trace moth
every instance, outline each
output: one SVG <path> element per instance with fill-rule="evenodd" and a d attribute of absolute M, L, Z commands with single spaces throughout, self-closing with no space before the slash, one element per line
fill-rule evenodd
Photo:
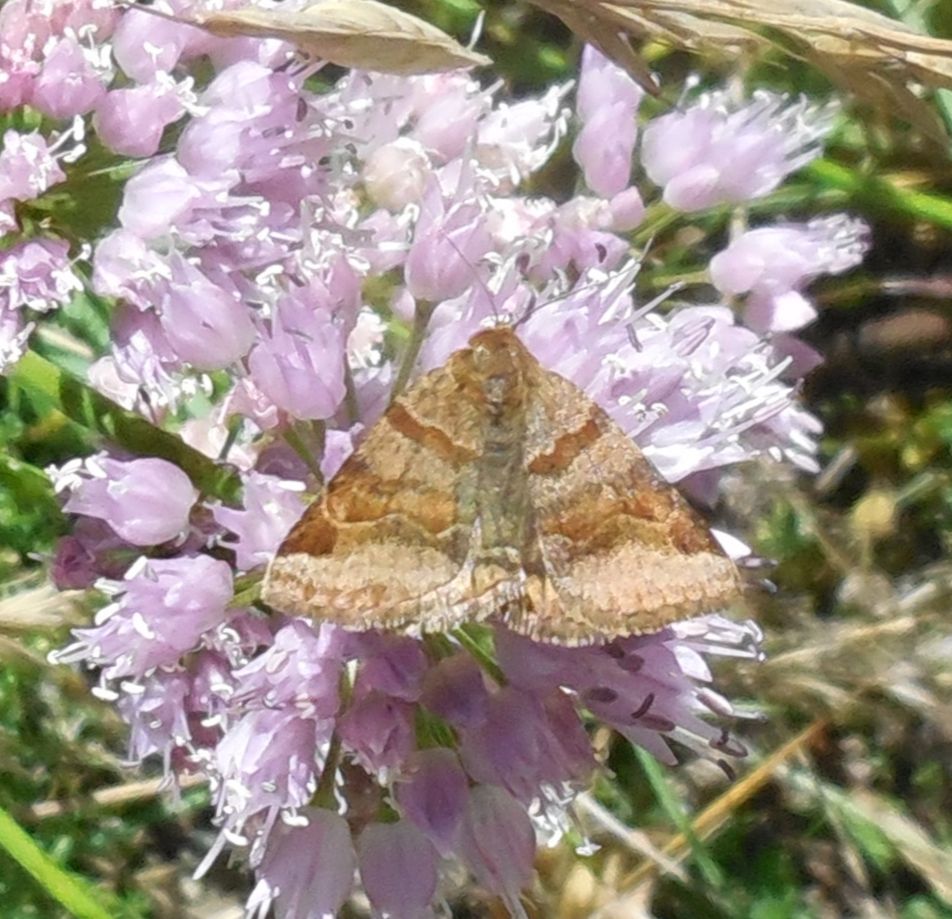
<path fill-rule="evenodd" d="M 359 630 L 377 628 L 424 632 L 447 630 L 463 622 L 499 618 L 514 630 L 540 640 L 571 646 L 607 640 L 614 636 L 656 631 L 670 622 L 726 605 L 740 593 L 740 577 L 702 520 L 675 488 L 664 482 L 629 437 L 581 390 L 559 374 L 545 370 L 508 326 L 477 332 L 465 347 L 398 396 L 285 539 L 265 576 L 262 597 L 274 608 Z"/>

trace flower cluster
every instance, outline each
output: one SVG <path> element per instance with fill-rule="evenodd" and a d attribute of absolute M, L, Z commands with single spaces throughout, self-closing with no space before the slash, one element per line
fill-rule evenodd
<path fill-rule="evenodd" d="M 765 453 L 811 469 L 818 423 L 795 402 L 790 334 L 812 317 L 803 288 L 818 273 L 845 270 L 862 256 L 863 227 L 845 219 L 749 230 L 712 259 L 708 288 L 726 299 L 640 304 L 634 295 L 640 266 L 628 236 L 645 218 L 645 204 L 633 178 L 643 169 L 671 207 L 686 211 L 763 196 L 816 151 L 830 112 L 769 96 L 733 107 L 719 94 L 650 122 L 639 139 L 640 90 L 624 72 L 589 47 L 585 52 L 572 113 L 569 85 L 514 103 L 462 72 L 407 78 L 353 71 L 329 86 L 275 40 L 220 39 L 137 11 L 106 12 L 93 0 L 39 22 L 32 0 L 10 0 L 1 13 L 0 108 L 30 104 L 52 118 L 86 121 L 106 148 L 143 161 L 125 185 L 114 228 L 96 242 L 90 268 L 94 292 L 114 303 L 111 350 L 89 368 L 89 383 L 157 425 L 180 425 L 184 441 L 241 472 L 240 504 L 203 496 L 169 460 L 102 454 L 52 471 L 76 527 L 57 549 L 52 575 L 62 587 L 95 587 L 104 600 L 96 618 L 58 658 L 99 668 L 101 695 L 114 700 L 130 727 L 130 758 L 158 755 L 172 774 L 199 770 L 210 779 L 220 834 L 208 862 L 227 846 L 244 850 L 257 877 L 248 913 L 302 919 L 335 914 L 350 894 L 356 871 L 377 915 L 425 917 L 438 894 L 441 860 L 454 857 L 520 916 L 537 838 L 565 828 L 565 804 L 597 767 L 581 714 L 605 723 L 667 763 L 678 745 L 720 761 L 743 752 L 724 725 L 734 710 L 712 687 L 706 656 L 757 657 L 758 628 L 712 615 L 581 649 L 542 644 L 512 633 L 503 625 L 422 637 L 342 630 L 259 608 L 249 587 L 322 480 L 331 477 L 411 371 L 435 367 L 487 323 L 519 319 L 522 339 L 544 366 L 573 380 L 614 417 L 666 477 L 702 500 L 713 499 L 724 468 Z M 17 358 L 30 331 L 22 310 L 44 311 L 70 297 L 77 284 L 64 242 L 41 235 L 18 242 L 1 259 L 0 362 Z M 69 178 L 54 140 L 10 132 L 0 155 L 0 210 L 17 230 L 16 205 Z M 521 191 L 569 133 L 587 192 L 559 201 Z"/>

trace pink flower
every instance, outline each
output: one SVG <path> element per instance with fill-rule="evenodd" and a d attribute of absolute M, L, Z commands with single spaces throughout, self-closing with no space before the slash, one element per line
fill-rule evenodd
<path fill-rule="evenodd" d="M 65 241 L 52 239 L 33 239 L 13 246 L 0 254 L 0 309 L 19 309 L 26 308 L 39 312 L 47 312 L 67 303 L 83 286 L 73 271 L 68 254 L 69 245 Z"/>
<path fill-rule="evenodd" d="M 136 763 L 153 754 L 160 755 L 168 768 L 173 751 L 184 746 L 192 737 L 187 715 L 187 698 L 191 688 L 191 680 L 188 674 L 181 672 L 168 672 L 159 670 L 147 676 L 135 690 L 122 696 L 118 702 L 119 711 L 130 727 L 129 759 Z"/>
<path fill-rule="evenodd" d="M 249 570 L 267 563 L 274 554 L 290 527 L 300 516 L 304 508 L 300 483 L 279 479 L 252 471 L 245 480 L 243 496 L 245 509 L 241 510 L 218 504 L 213 510 L 217 523 L 234 534 L 234 538 L 223 538 L 223 544 L 235 546 L 237 567 L 241 570 Z"/>
<path fill-rule="evenodd" d="M 224 275 L 213 279 L 181 258 L 174 258 L 171 267 L 172 274 L 160 305 L 160 320 L 168 342 L 179 358 L 200 370 L 219 370 L 245 356 L 255 339 L 255 329 L 249 309 L 242 300 L 239 292 Z"/>
<path fill-rule="evenodd" d="M 86 113 L 92 110 L 104 93 L 103 78 L 90 62 L 80 45 L 71 38 L 62 38 L 47 56 L 42 69 L 33 85 L 30 100 L 32 105 L 50 117 L 63 119 Z"/>
<path fill-rule="evenodd" d="M 251 352 L 248 363 L 254 383 L 273 403 L 293 417 L 301 419 L 325 419 L 331 417 L 340 405 L 345 395 L 344 369 L 346 333 L 345 316 L 338 313 L 334 304 L 350 299 L 349 282 L 332 283 L 330 288 L 316 280 L 311 287 L 287 293 L 277 304 L 268 332 L 261 336 Z M 336 287 L 340 292 L 334 297 Z"/>
<path fill-rule="evenodd" d="M 113 585 L 118 600 L 98 613 L 95 628 L 74 630 L 76 642 L 59 654 L 57 659 L 63 662 L 84 660 L 103 668 L 106 679 L 141 678 L 158 667 L 172 665 L 198 644 L 204 632 L 223 622 L 232 593 L 232 576 L 228 564 L 205 556 L 170 559 L 142 560 L 126 573 L 124 580 Z"/>
<path fill-rule="evenodd" d="M 398 211 L 410 204 L 422 200 L 427 184 L 427 180 L 432 172 L 432 166 L 422 145 L 410 138 L 401 137 L 388 144 L 379 147 L 368 156 L 361 175 L 367 192 L 373 202 L 392 211 Z"/>
<path fill-rule="evenodd" d="M 601 196 L 610 197 L 621 192 L 629 185 L 632 157 L 637 135 L 636 115 L 644 92 L 627 73 L 591 46 L 585 46 L 577 96 L 577 107 L 583 126 L 573 145 L 573 155 L 581 167 L 588 187 Z"/>
<path fill-rule="evenodd" d="M 437 888 L 437 854 L 430 842 L 411 824 L 405 821 L 389 824 L 371 824 L 361 834 L 357 843 L 357 856 L 362 884 L 377 915 L 398 919 L 424 919 L 431 914 L 428 908 Z"/>
<path fill-rule="evenodd" d="M 818 140 L 829 130 L 833 112 L 808 105 L 805 101 L 789 105 L 784 97 L 761 91 L 747 107 L 736 109 L 724 93 L 709 94 L 687 111 L 667 114 L 653 120 L 644 130 L 641 160 L 650 179 L 664 188 L 664 201 L 679 210 L 694 211 L 724 203 L 741 202 L 764 195 L 776 188 L 785 176 L 813 159 L 820 151 Z"/>
<path fill-rule="evenodd" d="M 31 19 L 20 0 L 9 0 L 0 15 L 12 38 L 0 48 L 0 99 L 26 99 L 43 71 L 52 104 L 97 92 L 83 69 L 54 81 L 74 20 L 85 29 L 81 51 L 98 72 L 113 17 L 122 17 L 113 44 L 123 81 L 98 100 L 93 119 L 106 145 L 144 160 L 123 188 L 116 226 L 106 227 L 93 262 L 93 288 L 110 302 L 110 348 L 90 370 L 90 381 L 235 471 L 243 487 L 237 501 L 202 503 L 184 473 L 162 460 L 78 460 L 61 471 L 77 526 L 59 545 L 53 573 L 64 586 L 95 587 L 109 603 L 59 658 L 101 668 L 99 694 L 113 699 L 129 724 L 132 756 L 159 755 L 170 774 L 199 770 L 209 778 L 219 835 L 202 868 L 228 847 L 244 852 L 258 879 L 248 914 L 309 919 L 337 914 L 360 874 L 373 911 L 381 916 L 429 918 L 443 858 L 460 862 L 517 916 L 532 872 L 536 827 L 548 838 L 566 826 L 565 804 L 596 768 L 588 728 L 594 719 L 669 762 L 676 743 L 724 765 L 745 752 L 730 732 L 733 707 L 714 691 L 707 658 L 759 656 L 757 627 L 711 615 L 577 649 L 532 641 L 496 622 L 425 638 L 340 627 L 259 607 L 236 610 L 298 516 L 316 467 L 331 478 L 385 410 L 419 306 L 435 307 L 416 365 L 433 369 L 483 325 L 509 320 L 542 366 L 571 380 L 610 414 L 670 481 L 710 500 L 726 467 L 762 454 L 811 467 L 819 423 L 796 402 L 796 378 L 786 357 L 793 343 L 755 315 L 760 303 L 781 314 L 817 273 L 852 265 L 859 236 L 833 227 L 753 230 L 712 261 L 711 275 L 726 295 L 746 297 L 744 325 L 725 304 L 705 302 L 696 287 L 661 311 L 639 300 L 639 266 L 624 235 L 642 221 L 645 203 L 630 181 L 640 90 L 601 54 L 587 49 L 577 99 L 579 126 L 574 151 L 592 195 L 564 193 L 556 200 L 520 183 L 547 163 L 569 127 L 565 85 L 512 104 L 460 73 L 413 79 L 354 72 L 327 87 L 279 41 L 217 39 L 133 10 L 98 18 L 93 0 L 56 5 L 51 17 Z M 761 195 L 816 152 L 826 115 L 765 95 L 738 112 L 717 94 L 688 111 L 659 118 L 643 134 L 644 163 L 672 205 L 694 208 Z M 16 242 L 0 261 L 0 365 L 22 352 L 30 327 L 20 314 L 64 302 L 86 271 L 84 247 L 54 241 Z M 0 155 L 0 225 L 15 229 L 18 206 L 66 177 L 61 165 L 84 153 L 77 130 L 54 141 L 9 132 Z"/>
<path fill-rule="evenodd" d="M 300 817 L 291 824 L 279 824 L 273 833 L 272 840 L 256 870 L 259 880 L 248 902 L 248 914 L 255 919 L 264 919 L 273 904 L 277 919 L 334 919 L 350 894 L 357 864 L 347 822 L 341 817 L 323 808 L 309 807 L 301 811 Z"/>
<path fill-rule="evenodd" d="M 501 897 L 513 916 L 525 918 L 526 914 L 519 901 L 520 892 L 528 885 L 532 875 L 535 850 L 535 833 L 525 809 L 504 789 L 491 786 L 476 786 L 471 791 L 460 834 L 460 853 L 462 859 L 481 885 Z"/>
<path fill-rule="evenodd" d="M 63 484 L 71 484 L 71 494 L 64 507 L 67 512 L 102 519 L 124 540 L 132 545 L 145 546 L 163 543 L 181 536 L 187 528 L 191 509 L 199 494 L 185 473 L 172 463 L 160 459 L 150 458 L 123 461 L 101 456 L 86 461 L 84 472 L 88 477 L 65 478 Z"/>
<path fill-rule="evenodd" d="M 95 250 L 93 280 L 94 290 L 102 296 L 122 299 L 134 304 L 142 310 L 156 304 L 165 288 L 165 281 L 171 276 L 171 270 L 165 261 L 138 236 L 124 229 L 116 229 L 100 241 Z"/>
<path fill-rule="evenodd" d="M 808 224 L 767 227 L 747 231 L 732 241 L 728 248 L 714 256 L 710 264 L 712 280 L 721 292 L 728 295 L 748 294 L 745 322 L 756 331 L 788 332 L 808 324 L 817 315 L 812 305 L 800 292 L 803 286 L 822 274 L 839 274 L 860 263 L 867 247 L 868 228 L 861 222 L 840 216 L 814 220 Z"/>
<path fill-rule="evenodd" d="M 151 83 L 143 85 L 111 90 L 98 101 L 93 121 L 96 132 L 102 142 L 114 152 L 128 156 L 140 157 L 151 156 L 157 152 L 164 129 L 183 115 L 184 109 L 181 102 L 166 84 Z"/>
<path fill-rule="evenodd" d="M 422 203 L 421 212 L 405 266 L 407 288 L 414 297 L 433 303 L 459 296 L 475 282 L 477 261 L 490 249 L 491 240 L 481 208 L 476 202 L 462 200 L 447 204 L 437 181 L 431 181 Z"/>
<path fill-rule="evenodd" d="M 234 674 L 237 685 L 237 698 L 258 701 L 271 708 L 295 708 L 302 714 L 320 719 L 331 718 L 337 713 L 339 704 L 338 687 L 343 659 L 342 655 L 343 637 L 340 630 L 328 624 L 316 631 L 301 621 L 292 621 L 278 630 L 270 647 Z"/>
<path fill-rule="evenodd" d="M 223 176 L 215 180 L 198 180 L 189 175 L 183 167 L 171 157 L 153 160 L 126 183 L 124 198 L 118 214 L 119 221 L 125 229 L 147 240 L 165 236 L 173 230 L 199 242 L 215 238 L 215 229 L 208 221 L 209 214 L 214 215 L 221 210 L 222 203 L 234 181 L 234 177 Z"/>
<path fill-rule="evenodd" d="M 139 550 L 121 539 L 107 523 L 94 517 L 80 517 L 75 523 L 71 533 L 58 540 L 51 568 L 51 577 L 58 588 L 62 590 L 91 588 L 99 578 L 118 579 L 139 556 Z"/>
<path fill-rule="evenodd" d="M 36 132 L 21 134 L 13 130 L 7 130 L 3 136 L 3 148 L 0 152 L 0 200 L 9 199 L 25 201 L 37 198 L 53 185 L 65 180 L 66 176 L 62 170 L 52 148 L 43 136 Z"/>
<path fill-rule="evenodd" d="M 456 754 L 449 749 L 435 748 L 416 752 L 408 760 L 394 788 L 394 796 L 403 815 L 429 838 L 444 855 L 454 850 L 468 798 L 468 780 Z"/>
<path fill-rule="evenodd" d="M 112 43 L 113 54 L 119 66 L 126 75 L 141 84 L 148 84 L 154 81 L 158 73 L 168 73 L 174 68 L 192 36 L 196 36 L 197 30 L 189 26 L 172 22 L 150 14 L 133 9 L 125 12 L 115 30 Z"/>
<path fill-rule="evenodd" d="M 339 722 L 338 730 L 344 745 L 364 768 L 373 773 L 397 767 L 406 760 L 414 746 L 413 711 L 410 704 L 377 692 L 371 692 L 350 706 Z"/>

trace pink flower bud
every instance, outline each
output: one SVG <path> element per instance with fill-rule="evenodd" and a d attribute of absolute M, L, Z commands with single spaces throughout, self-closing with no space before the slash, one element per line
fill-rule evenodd
<path fill-rule="evenodd" d="M 118 535 L 132 545 L 147 546 L 163 543 L 180 536 L 188 526 L 189 515 L 198 493 L 185 473 L 172 463 L 154 457 L 121 462 L 106 456 L 87 461 L 86 467 L 90 477 L 79 480 L 64 508 L 67 512 L 101 519 L 107 522 Z"/>
<path fill-rule="evenodd" d="M 42 70 L 33 85 L 31 96 L 31 104 L 45 114 L 53 118 L 65 119 L 88 112 L 94 108 L 105 92 L 102 78 L 92 66 L 81 47 L 73 39 L 63 38 L 45 59 Z"/>
<path fill-rule="evenodd" d="M 367 193 L 373 202 L 391 211 L 400 211 L 407 205 L 418 201 L 422 198 L 427 184 L 427 179 L 432 173 L 432 167 L 424 149 L 419 143 L 409 138 L 403 137 L 377 148 L 368 157 L 361 173 Z"/>
<path fill-rule="evenodd" d="M 455 753 L 450 749 L 435 748 L 417 752 L 409 760 L 394 787 L 395 798 L 404 816 L 420 830 L 445 854 L 454 848 L 468 798 L 468 781 Z"/>
<path fill-rule="evenodd" d="M 122 155 L 140 157 L 150 156 L 156 153 L 165 127 L 179 118 L 184 112 L 182 104 L 167 86 L 153 83 L 109 91 L 98 103 L 93 121 L 96 132 L 104 144 L 113 151 Z"/>
<path fill-rule="evenodd" d="M 172 277 L 161 305 L 160 314 L 161 322 L 169 343 L 180 359 L 201 370 L 214 370 L 226 367 L 247 354 L 255 338 L 255 330 L 249 310 L 231 284 L 221 276 L 215 283 L 199 270 L 179 258 L 172 263 Z"/>
<path fill-rule="evenodd" d="M 524 808 L 504 789 L 492 786 L 475 786 L 471 791 L 460 834 L 458 853 L 480 884 L 503 899 L 510 911 L 517 916 L 526 915 L 519 902 L 520 893 L 529 883 L 532 876 L 535 851 L 535 834 L 530 820 Z"/>
<path fill-rule="evenodd" d="M 361 880 L 366 893 L 377 914 L 395 919 L 421 919 L 435 894 L 437 883 L 437 854 L 430 842 L 411 824 L 405 821 L 386 824 L 371 824 L 361 834 L 357 842 L 357 854 Z"/>
<path fill-rule="evenodd" d="M 356 861 L 349 828 L 343 817 L 321 808 L 309 807 L 301 811 L 301 820 L 289 825 L 278 822 L 271 834 L 264 856 L 256 870 L 258 882 L 247 904 L 249 915 L 262 919 L 273 904 L 277 919 L 330 919 L 338 914 L 352 890 Z"/>

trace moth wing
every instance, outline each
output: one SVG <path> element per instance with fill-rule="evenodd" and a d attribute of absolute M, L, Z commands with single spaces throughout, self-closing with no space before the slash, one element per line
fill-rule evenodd
<path fill-rule="evenodd" d="M 527 634 L 565 644 L 584 644 L 618 635 L 657 631 L 668 623 L 723 606 L 738 596 L 741 585 L 735 565 L 722 552 L 705 523 L 673 486 L 665 482 L 633 442 L 608 415 L 571 382 L 540 367 L 528 410 L 526 460 L 535 539 L 533 558 L 528 560 L 524 607 L 513 616 L 512 627 Z"/>
<path fill-rule="evenodd" d="M 375 425 L 284 540 L 266 576 L 261 597 L 270 605 L 287 612 L 335 622 L 352 629 L 395 628 L 412 624 L 426 631 L 443 629 L 485 613 L 485 602 L 472 597 L 472 546 L 478 535 L 475 517 L 476 460 L 481 453 L 481 410 L 456 382 L 453 357 L 446 365 L 425 375 L 401 396 Z"/>

